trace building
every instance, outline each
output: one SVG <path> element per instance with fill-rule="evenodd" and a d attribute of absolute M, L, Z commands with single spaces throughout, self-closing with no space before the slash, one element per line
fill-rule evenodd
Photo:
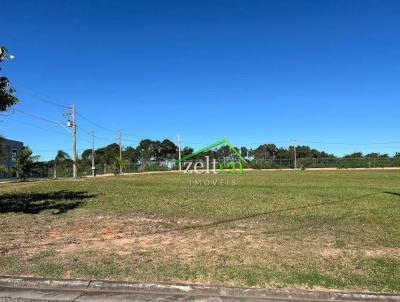
<path fill-rule="evenodd" d="M 16 165 L 16 161 L 19 154 L 20 154 L 23 147 L 23 143 L 18 141 L 11 140 L 3 138 L 0 138 L 0 146 L 1 150 L 0 157 L 0 165 L 6 168 L 7 171 L 11 171 L 9 170 Z M 4 176 L 1 172 L 0 176 Z"/>

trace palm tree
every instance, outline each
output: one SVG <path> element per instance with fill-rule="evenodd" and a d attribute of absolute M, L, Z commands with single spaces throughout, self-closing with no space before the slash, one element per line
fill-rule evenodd
<path fill-rule="evenodd" d="M 56 155 L 54 161 L 54 179 L 58 178 L 57 177 L 57 166 L 66 168 L 65 167 L 66 164 L 72 161 L 69 155 L 65 151 L 59 150 Z"/>

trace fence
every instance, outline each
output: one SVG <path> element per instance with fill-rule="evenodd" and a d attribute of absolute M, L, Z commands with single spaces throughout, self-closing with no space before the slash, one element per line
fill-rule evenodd
<path fill-rule="evenodd" d="M 312 168 L 337 168 L 341 169 L 350 168 L 373 168 L 396 167 L 400 167 L 400 158 L 396 157 L 394 158 L 301 158 L 297 159 L 297 168 L 301 169 Z M 295 164 L 293 159 L 270 159 L 268 160 L 254 160 L 247 164 L 247 167 L 258 169 L 281 169 L 294 168 Z"/>
<path fill-rule="evenodd" d="M 336 168 L 340 169 L 353 168 L 373 168 L 400 167 L 400 158 L 299 158 L 297 161 L 297 169 L 318 168 Z M 244 165 L 244 168 L 263 169 L 294 169 L 294 159 L 276 159 L 262 160 L 254 160 L 250 161 Z M 123 171 L 126 173 L 139 172 L 176 170 L 177 166 L 170 162 L 152 162 L 144 166 L 131 164 L 124 167 Z M 111 165 L 96 166 L 96 175 L 109 174 L 119 174 L 119 166 Z M 87 176 L 92 174 L 91 166 L 78 166 L 78 176 Z M 60 170 L 56 173 L 58 177 L 72 177 L 72 167 L 70 167 L 65 171 Z M 49 169 L 49 175 L 52 176 L 54 174 L 53 169 Z"/>
<path fill-rule="evenodd" d="M 353 168 L 373 168 L 400 167 L 400 157 L 396 157 L 388 158 L 297 158 L 297 169 L 318 168 L 336 168 L 340 169 Z M 294 159 L 283 159 L 275 158 L 273 159 L 258 160 L 254 159 L 244 164 L 244 168 L 263 169 L 294 169 Z M 177 166 L 172 162 L 151 162 L 145 165 L 130 164 L 123 168 L 124 173 L 140 172 L 177 170 Z M 58 166 L 55 172 L 53 168 L 34 168 L 31 173 L 30 178 L 68 178 L 72 177 L 72 166 Z M 119 166 L 104 164 L 96 167 L 96 175 L 109 174 L 119 174 Z M 78 164 L 78 176 L 82 177 L 92 175 L 91 166 L 87 165 Z M 15 173 L 9 172 L 0 173 L 0 178 L 16 178 Z"/>

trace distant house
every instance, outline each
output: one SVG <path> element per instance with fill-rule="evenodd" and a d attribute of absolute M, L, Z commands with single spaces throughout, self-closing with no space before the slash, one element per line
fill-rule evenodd
<path fill-rule="evenodd" d="M 9 171 L 10 169 L 16 165 L 16 161 L 19 154 L 20 154 L 23 147 L 23 143 L 18 141 L 11 140 L 3 138 L 0 138 L 0 147 L 1 151 L 0 156 L 0 165 L 4 167 Z M 5 175 L 2 175 L 0 172 L 0 177 Z"/>

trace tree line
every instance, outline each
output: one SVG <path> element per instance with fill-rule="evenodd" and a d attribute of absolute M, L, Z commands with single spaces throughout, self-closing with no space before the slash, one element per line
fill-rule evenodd
<path fill-rule="evenodd" d="M 324 151 L 317 150 L 308 146 L 296 146 L 296 153 L 293 146 L 286 147 L 279 147 L 274 144 L 262 144 L 255 148 L 235 147 L 247 161 L 246 167 L 253 168 L 293 168 L 295 153 L 297 158 L 298 168 L 334 166 L 341 167 L 371 167 L 371 163 L 384 163 L 389 166 L 400 165 L 400 151 L 393 156 L 387 154 L 375 153 L 365 154 L 358 152 L 339 157 Z M 125 172 L 138 171 L 153 171 L 177 169 L 176 161 L 178 157 L 178 146 L 170 140 L 157 140 L 145 139 L 140 141 L 136 147 L 130 146 L 122 149 L 122 161 L 121 163 L 119 145 L 115 143 L 96 149 L 94 153 L 94 161 L 97 173 L 118 173 L 121 166 Z M 53 160 L 36 162 L 37 169 L 58 171 L 58 176 L 67 176 L 71 173 L 72 157 L 66 152 L 60 149 Z M 207 156 L 218 161 L 224 161 L 232 159 L 232 152 L 228 146 L 224 145 L 203 153 L 197 157 L 202 158 Z M 92 149 L 86 149 L 80 154 L 77 164 L 81 175 L 90 173 L 92 162 Z M 181 151 L 182 157 L 193 153 L 193 147 L 184 147 Z"/>

